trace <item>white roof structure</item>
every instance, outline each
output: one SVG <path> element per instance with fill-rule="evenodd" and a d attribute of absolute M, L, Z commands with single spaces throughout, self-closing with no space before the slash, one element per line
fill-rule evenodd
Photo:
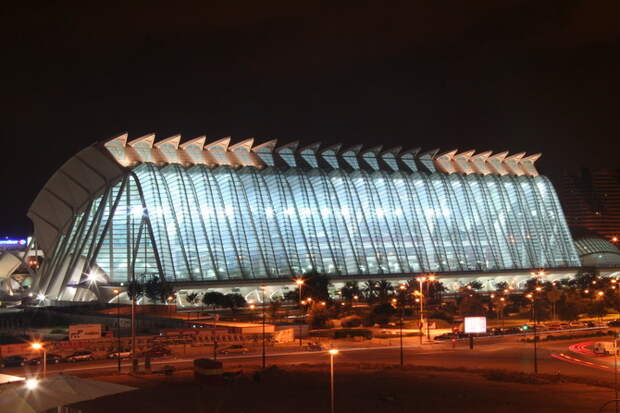
<path fill-rule="evenodd" d="M 365 149 L 360 145 L 344 148 L 339 144 L 322 147 L 319 142 L 301 147 L 297 141 L 277 147 L 277 140 L 272 140 L 256 145 L 254 139 L 247 139 L 232 145 L 230 137 L 210 141 L 204 135 L 181 143 L 181 135 L 175 135 L 156 141 L 156 135 L 152 133 L 130 140 L 125 133 L 86 148 L 70 159 L 51 177 L 33 203 L 28 213 L 35 226 L 35 237 L 46 254 L 50 254 L 60 235 L 64 234 L 75 215 L 116 183 L 134 167 L 142 163 L 150 163 L 160 166 L 175 164 L 185 167 L 196 165 L 205 165 L 209 167 L 228 166 L 233 168 L 252 167 L 261 169 L 269 167 L 290 168 L 359 169 L 413 172 L 421 170 L 429 173 L 498 175 L 539 176 L 534 164 L 542 154 L 527 155 L 520 153 L 509 156 L 508 152 L 494 153 L 489 151 L 476 153 L 475 149 L 460 153 L 456 149 L 438 154 L 439 150 L 422 152 L 417 148 L 403 151 L 399 148 L 385 149 L 379 146 Z"/>

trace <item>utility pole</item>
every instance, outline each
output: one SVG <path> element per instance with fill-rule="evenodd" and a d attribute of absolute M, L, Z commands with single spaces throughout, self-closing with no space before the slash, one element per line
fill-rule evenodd
<path fill-rule="evenodd" d="M 264 291 L 265 287 L 261 285 L 262 307 L 262 368 L 265 369 L 266 367 L 266 351 L 265 342 L 266 338 L 265 327 L 265 295 Z"/>

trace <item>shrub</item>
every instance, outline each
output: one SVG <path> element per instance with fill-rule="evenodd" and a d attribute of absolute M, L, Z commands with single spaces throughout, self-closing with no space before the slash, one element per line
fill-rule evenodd
<path fill-rule="evenodd" d="M 353 316 L 346 317 L 341 320 L 341 323 L 342 327 L 346 327 L 348 328 L 353 327 L 357 327 L 361 326 L 362 322 L 362 321 L 361 317 L 355 315 L 351 315 Z"/>
<path fill-rule="evenodd" d="M 334 331 L 334 339 L 348 338 L 357 337 L 362 337 L 370 340 L 373 336 L 372 331 L 365 329 L 341 329 Z"/>

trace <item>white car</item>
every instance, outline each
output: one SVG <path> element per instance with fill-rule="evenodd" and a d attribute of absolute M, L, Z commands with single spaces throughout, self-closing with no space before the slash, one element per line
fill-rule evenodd
<path fill-rule="evenodd" d="M 116 359 L 120 357 L 122 359 L 130 358 L 132 356 L 132 352 L 130 351 L 123 351 L 119 352 L 113 352 L 108 354 L 108 358 L 112 359 Z"/>

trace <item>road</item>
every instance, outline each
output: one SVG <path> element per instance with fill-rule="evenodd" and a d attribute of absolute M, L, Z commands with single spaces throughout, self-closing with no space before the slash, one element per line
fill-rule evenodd
<path fill-rule="evenodd" d="M 443 367 L 447 368 L 490 369 L 504 369 L 528 372 L 533 372 L 534 360 L 534 344 L 519 341 L 520 337 L 512 337 L 478 339 L 473 350 L 469 349 L 467 341 L 459 341 L 454 348 L 448 343 L 419 346 L 414 339 L 407 339 L 404 351 L 405 364 Z M 537 353 L 539 372 L 553 374 L 559 373 L 611 381 L 613 377 L 613 357 L 601 358 L 593 354 L 588 348 L 594 341 L 581 339 L 538 343 Z M 336 363 L 359 364 L 399 364 L 400 352 L 398 345 L 387 347 L 370 347 L 342 348 L 336 358 Z M 267 365 L 312 364 L 324 364 L 329 362 L 329 357 L 326 351 L 311 352 L 291 350 L 277 352 L 268 348 Z M 97 375 L 116 372 L 117 367 L 116 360 L 101 360 L 72 364 L 63 363 L 48 366 L 48 374 L 59 372 L 80 375 Z M 218 356 L 226 368 L 260 366 L 261 360 L 260 351 L 242 355 Z M 193 358 L 169 357 L 152 360 L 152 368 L 156 370 L 164 365 L 173 365 L 178 368 L 191 368 Z M 23 368 L 5 368 L 3 373 L 21 376 L 28 376 L 37 374 L 41 366 L 27 366 Z M 123 361 L 121 371 L 128 372 L 130 368 L 130 361 Z M 204 357 L 211 357 L 210 352 L 206 352 Z M 399 341 L 394 339 L 393 344 Z"/>

